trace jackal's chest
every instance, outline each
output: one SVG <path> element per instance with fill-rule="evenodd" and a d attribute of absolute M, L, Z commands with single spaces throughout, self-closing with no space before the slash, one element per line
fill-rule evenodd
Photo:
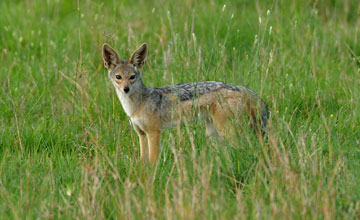
<path fill-rule="evenodd" d="M 130 117 L 132 116 L 135 111 L 135 106 L 132 100 L 127 96 L 123 94 L 122 93 L 122 92 L 117 89 L 116 88 L 116 93 L 119 99 L 126 114 Z"/>

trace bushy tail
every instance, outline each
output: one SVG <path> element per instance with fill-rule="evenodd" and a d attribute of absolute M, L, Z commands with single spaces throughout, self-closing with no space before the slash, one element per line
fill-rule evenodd
<path fill-rule="evenodd" d="M 254 130 L 254 131 L 258 137 L 262 136 L 264 137 L 266 133 L 266 129 L 267 123 L 269 116 L 269 112 L 266 104 L 261 98 L 260 103 L 260 111 L 259 113 L 261 114 L 259 118 L 259 114 L 254 114 L 250 117 L 251 121 L 251 124 Z"/>

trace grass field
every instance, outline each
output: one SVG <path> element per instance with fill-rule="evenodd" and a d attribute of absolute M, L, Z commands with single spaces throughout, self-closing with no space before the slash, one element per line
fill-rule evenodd
<path fill-rule="evenodd" d="M 49 0 L 19 1 L 1 0 L 0 8 L 0 219 L 281 219 L 360 219 L 360 2 L 356 0 L 325 0 L 311 1 L 293 0 L 189 1 L 144 1 L 91 1 Z M 147 86 L 152 87 L 190 81 L 213 80 L 246 86 L 257 92 L 268 104 L 271 113 L 267 140 L 262 145 L 250 131 L 241 134 L 236 146 L 217 143 L 205 138 L 203 122 L 182 125 L 180 134 L 175 128 L 164 132 L 160 160 L 155 167 L 142 166 L 139 157 L 138 138 L 122 108 L 108 79 L 101 55 L 101 45 L 107 41 L 126 59 L 141 42 L 147 42 L 149 47 L 148 59 L 143 71 L 143 80 Z"/>

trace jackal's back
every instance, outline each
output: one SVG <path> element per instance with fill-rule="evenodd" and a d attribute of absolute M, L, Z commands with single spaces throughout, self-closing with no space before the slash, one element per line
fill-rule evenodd
<path fill-rule="evenodd" d="M 226 84 L 222 82 L 210 81 L 202 81 L 200 82 L 190 82 L 178 84 L 170 86 L 166 86 L 157 88 L 155 89 L 167 94 L 173 94 L 177 96 L 178 96 L 180 101 L 188 101 L 199 97 L 205 94 L 210 93 L 216 91 L 220 89 L 226 89 L 241 92 L 247 92 L 255 97 L 256 97 L 256 93 L 253 91 L 245 87 L 241 86 L 237 86 Z"/>

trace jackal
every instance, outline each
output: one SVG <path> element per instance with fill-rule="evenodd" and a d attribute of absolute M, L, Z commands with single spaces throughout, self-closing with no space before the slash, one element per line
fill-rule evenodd
<path fill-rule="evenodd" d="M 142 80 L 140 70 L 144 65 L 147 53 L 147 45 L 144 43 L 132 53 L 131 57 L 127 60 L 122 60 L 114 49 L 107 44 L 103 45 L 102 52 L 104 64 L 108 71 L 108 76 L 115 88 L 116 92 L 125 112 L 130 118 L 134 128 L 139 137 L 140 147 L 140 158 L 143 160 L 149 160 L 150 164 L 154 164 L 159 156 L 160 144 L 161 130 L 165 128 L 180 124 L 181 121 L 199 113 L 205 118 L 206 135 L 217 135 L 222 139 L 234 138 L 235 130 L 232 122 L 243 124 L 247 121 L 251 124 L 257 135 L 264 133 L 269 113 L 265 102 L 257 96 L 255 92 L 243 86 L 236 86 L 214 81 L 190 82 L 156 88 L 149 88 L 145 86 Z"/>

